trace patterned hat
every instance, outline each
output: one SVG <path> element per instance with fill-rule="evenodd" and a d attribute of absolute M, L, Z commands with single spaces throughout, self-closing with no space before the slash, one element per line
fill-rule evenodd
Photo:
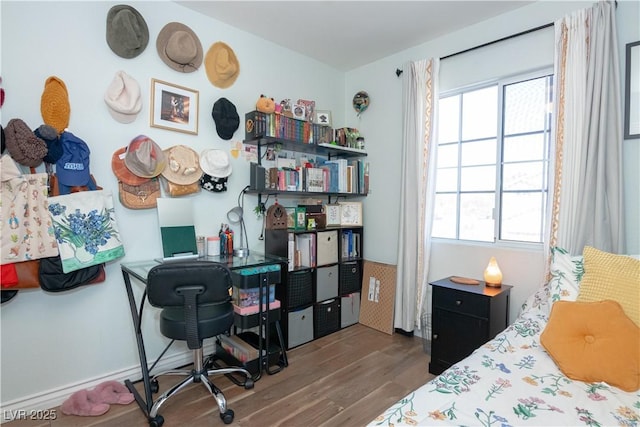
<path fill-rule="evenodd" d="M 119 181 L 130 186 L 136 186 L 141 185 L 149 181 L 151 178 L 140 177 L 131 172 L 126 166 L 124 161 L 127 151 L 127 147 L 123 147 L 113 152 L 111 164 L 113 173 Z"/>
<path fill-rule="evenodd" d="M 45 83 L 44 90 L 41 96 L 41 114 L 45 124 L 52 126 L 60 134 L 68 127 L 70 116 L 70 107 L 66 85 L 62 80 L 55 76 L 50 76 Z"/>
<path fill-rule="evenodd" d="M 203 173 L 199 163 L 199 156 L 192 148 L 182 145 L 176 145 L 164 151 L 167 159 L 167 164 L 165 168 L 162 172 L 162 176 L 166 178 L 170 182 L 181 185 L 187 185 L 195 183 L 199 181 Z"/>
<path fill-rule="evenodd" d="M 166 157 L 163 151 L 155 142 L 145 135 L 139 135 L 130 142 L 124 160 L 126 167 L 134 174 L 143 178 L 153 178 L 159 175 L 165 169 L 166 163 Z"/>
<path fill-rule="evenodd" d="M 36 167 L 42 163 L 43 159 L 47 154 L 47 145 L 42 139 L 38 138 L 23 120 L 19 119 L 11 119 L 4 130 L 6 147 L 9 153 L 14 160 L 20 164 L 30 167 Z"/>

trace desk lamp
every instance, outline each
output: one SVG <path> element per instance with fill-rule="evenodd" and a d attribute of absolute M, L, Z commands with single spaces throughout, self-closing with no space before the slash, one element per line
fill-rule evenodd
<path fill-rule="evenodd" d="M 244 192 L 250 187 L 246 186 L 241 192 L 238 197 L 238 205 L 227 212 L 227 219 L 233 224 L 240 224 L 240 234 L 239 247 L 233 249 L 233 255 L 239 257 L 246 257 L 249 255 L 248 240 L 245 224 L 243 217 L 244 214 L 243 209 Z"/>

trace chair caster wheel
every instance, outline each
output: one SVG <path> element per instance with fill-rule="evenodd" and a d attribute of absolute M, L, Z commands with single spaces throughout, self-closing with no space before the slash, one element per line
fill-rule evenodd
<path fill-rule="evenodd" d="M 248 378 L 245 380 L 244 387 L 244 388 L 248 390 L 253 388 L 254 386 L 254 382 L 252 378 Z"/>
<path fill-rule="evenodd" d="M 162 426 L 164 422 L 164 418 L 160 415 L 157 415 L 156 417 L 150 420 L 149 421 L 149 426 L 152 427 L 160 427 Z"/>
<path fill-rule="evenodd" d="M 153 393 L 157 393 L 159 390 L 159 384 L 157 379 L 152 379 L 150 383 L 151 387 L 151 392 Z"/>
<path fill-rule="evenodd" d="M 226 424 L 230 424 L 233 422 L 234 418 L 234 411 L 230 409 L 227 409 L 225 413 L 220 413 L 220 417 L 223 421 Z"/>

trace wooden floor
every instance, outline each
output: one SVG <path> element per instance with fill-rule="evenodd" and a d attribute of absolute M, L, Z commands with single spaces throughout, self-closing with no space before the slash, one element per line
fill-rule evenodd
<path fill-rule="evenodd" d="M 395 334 L 391 336 L 362 325 L 358 324 L 288 351 L 289 366 L 277 374 L 271 375 L 264 374 L 252 390 L 246 390 L 223 376 L 214 376 L 213 381 L 224 392 L 228 405 L 235 413 L 234 426 L 301 426 L 364 426 L 398 400 L 433 377 L 428 372 L 429 355 L 424 353 L 421 338 Z M 164 426 L 223 426 L 215 401 L 201 384 L 194 384 L 165 402 L 160 411 L 165 420 Z M 112 405 L 109 411 L 101 417 L 66 416 L 56 407 L 57 419 L 51 422 L 17 421 L 2 424 L 7 427 L 48 426 L 52 427 L 117 426 L 138 427 L 148 426 L 148 422 L 135 402 L 129 405 Z M 160 378 L 160 392 L 177 381 L 178 377 Z"/>

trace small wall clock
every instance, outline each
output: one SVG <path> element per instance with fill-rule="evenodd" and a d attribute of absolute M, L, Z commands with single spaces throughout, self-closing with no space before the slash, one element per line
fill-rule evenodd
<path fill-rule="evenodd" d="M 363 225 L 362 214 L 362 202 L 340 202 L 340 209 L 341 225 L 361 226 Z"/>

